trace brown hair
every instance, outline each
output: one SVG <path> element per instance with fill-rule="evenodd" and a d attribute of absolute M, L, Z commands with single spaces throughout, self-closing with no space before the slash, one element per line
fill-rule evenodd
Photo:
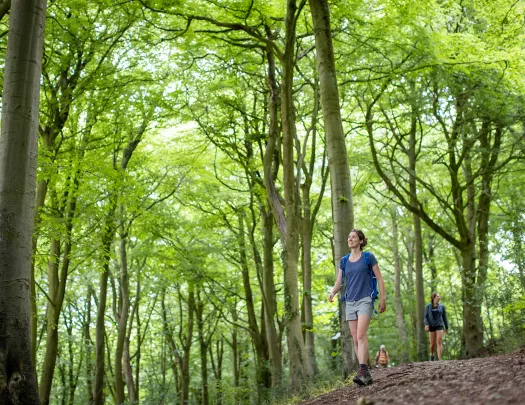
<path fill-rule="evenodd" d="M 434 306 L 434 300 L 438 293 L 435 290 L 433 293 L 432 291 L 431 298 L 431 304 L 433 308 Z"/>
<path fill-rule="evenodd" d="M 364 232 L 358 229 L 352 229 L 350 233 L 355 232 L 358 236 L 359 240 L 361 241 L 360 246 L 360 250 L 364 250 L 362 249 L 367 245 L 368 241 L 368 240 L 363 233 Z"/>

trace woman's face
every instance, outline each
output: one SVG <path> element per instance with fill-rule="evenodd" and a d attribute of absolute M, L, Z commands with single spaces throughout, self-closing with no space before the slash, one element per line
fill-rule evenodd
<path fill-rule="evenodd" d="M 437 294 L 436 295 L 434 299 L 434 302 L 437 303 L 439 302 L 441 297 L 439 296 L 441 295 Z"/>
<path fill-rule="evenodd" d="M 360 241 L 359 237 L 356 232 L 351 232 L 348 237 L 348 244 L 349 248 L 356 248 L 360 246 Z"/>

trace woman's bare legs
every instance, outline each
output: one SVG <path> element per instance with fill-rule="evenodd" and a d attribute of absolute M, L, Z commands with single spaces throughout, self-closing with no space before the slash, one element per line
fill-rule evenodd
<path fill-rule="evenodd" d="M 438 360 L 441 360 L 442 354 L 442 348 L 443 330 L 437 330 L 435 333 L 435 342 L 437 346 L 437 352 Z"/>
<path fill-rule="evenodd" d="M 368 364 L 368 358 L 369 354 L 368 351 L 369 347 L 368 342 L 367 333 L 371 319 L 366 315 L 362 315 L 357 318 L 359 319 L 353 321 L 349 321 L 349 326 L 351 334 L 353 339 L 355 352 L 358 358 L 359 364 Z"/>
<path fill-rule="evenodd" d="M 434 353 L 436 345 L 436 332 L 429 332 L 430 346 L 430 355 L 434 357 Z"/>

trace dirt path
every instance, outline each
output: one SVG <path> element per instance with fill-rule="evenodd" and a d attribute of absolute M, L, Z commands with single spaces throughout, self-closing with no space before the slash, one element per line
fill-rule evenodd
<path fill-rule="evenodd" d="M 525 404 L 525 347 L 519 351 L 493 357 L 465 360 L 412 363 L 393 368 L 372 370 L 373 384 L 366 387 L 361 387 L 354 384 L 344 388 L 301 403 L 303 405 L 338 404 L 355 405 L 434 405 L 490 405 Z"/>

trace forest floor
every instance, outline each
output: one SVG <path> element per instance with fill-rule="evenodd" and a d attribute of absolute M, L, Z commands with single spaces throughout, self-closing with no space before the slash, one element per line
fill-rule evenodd
<path fill-rule="evenodd" d="M 489 405 L 525 404 L 525 346 L 520 351 L 489 357 L 472 359 L 411 363 L 391 368 L 370 370 L 375 382 L 369 386 L 363 387 L 355 384 L 300 403 L 304 405 L 338 404 L 357 405 L 458 405 L 462 404 L 477 405 Z"/>

